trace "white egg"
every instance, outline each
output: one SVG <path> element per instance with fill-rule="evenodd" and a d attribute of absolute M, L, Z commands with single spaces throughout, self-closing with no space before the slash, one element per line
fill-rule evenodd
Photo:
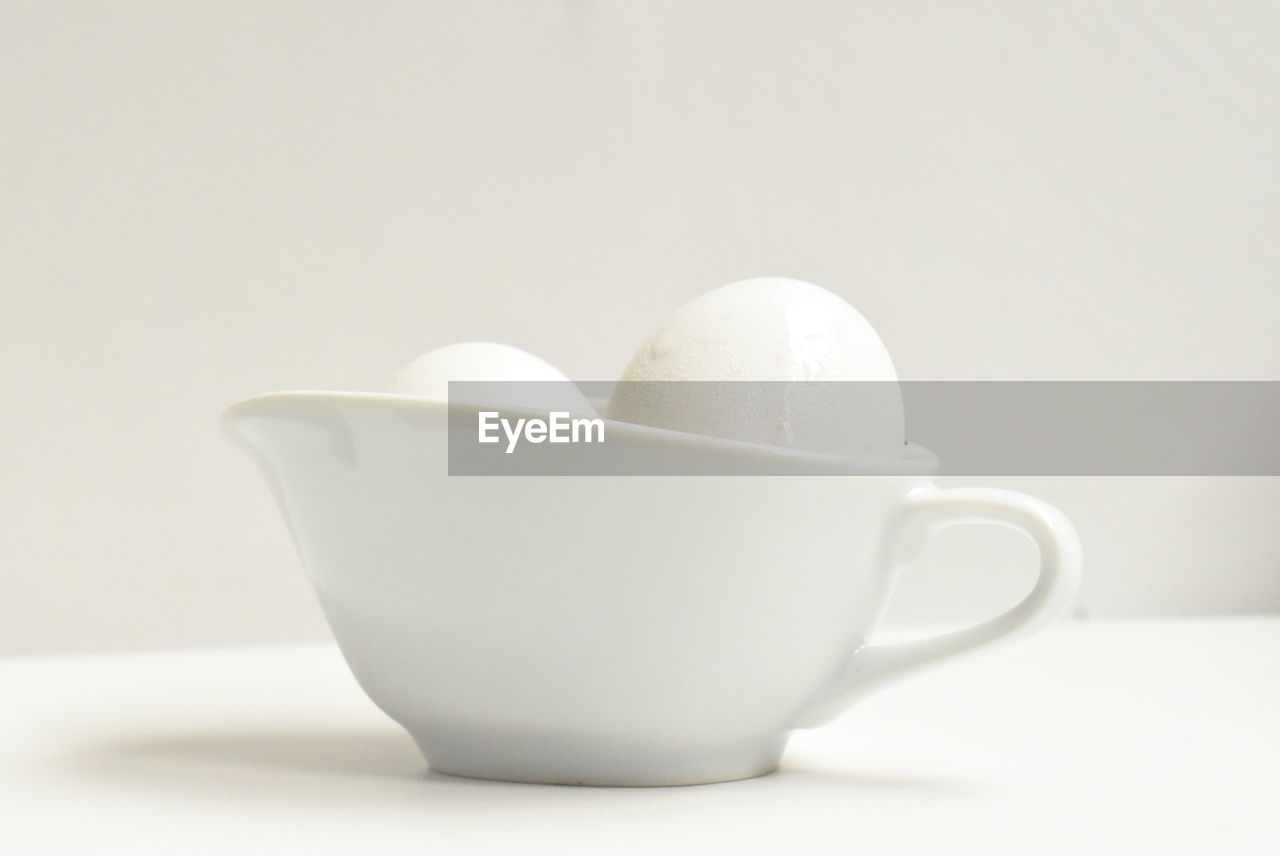
<path fill-rule="evenodd" d="M 473 381 L 493 384 L 473 391 L 473 395 L 501 400 L 480 400 L 459 402 L 468 404 L 502 406 L 542 413 L 564 411 L 580 416 L 596 416 L 595 410 L 569 378 L 541 358 L 515 347 L 489 342 L 464 342 L 441 347 L 428 352 L 402 367 L 391 381 L 391 392 L 439 400 L 449 400 L 449 382 Z"/>
<path fill-rule="evenodd" d="M 904 440 L 904 415 L 896 371 L 886 347 L 868 321 L 853 306 L 826 289 L 794 279 L 759 278 L 732 283 L 701 296 L 675 312 L 635 354 L 608 404 L 608 416 L 615 419 L 699 434 L 847 456 L 899 456 Z M 773 382 L 735 384 L 731 381 Z"/>

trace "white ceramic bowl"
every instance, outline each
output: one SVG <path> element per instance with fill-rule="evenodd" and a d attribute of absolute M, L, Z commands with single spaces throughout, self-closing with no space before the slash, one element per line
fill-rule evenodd
<path fill-rule="evenodd" d="M 461 775 L 519 781 L 613 785 L 670 785 L 728 780 L 764 774 L 776 766 L 791 729 L 819 724 L 865 690 L 927 662 L 1042 625 L 1065 609 L 1079 582 L 1080 546 L 1068 521 L 1052 507 L 1020 494 L 988 489 L 939 490 L 928 481 L 937 460 L 917 450 L 888 475 L 705 477 L 468 477 L 447 475 L 447 405 L 406 396 L 350 393 L 278 393 L 252 398 L 228 409 L 224 425 L 260 466 L 282 509 L 335 636 L 357 680 L 374 701 L 412 734 L 434 770 Z M 998 618 L 956 633 L 902 646 L 866 646 L 895 574 L 935 529 L 955 522 L 995 522 L 1019 527 L 1036 541 L 1042 558 L 1039 581 L 1025 600 Z M 687 456 L 776 455 L 777 450 L 610 422 L 611 441 L 676 449 Z M 779 460 L 803 473 L 807 456 L 793 454 Z"/>

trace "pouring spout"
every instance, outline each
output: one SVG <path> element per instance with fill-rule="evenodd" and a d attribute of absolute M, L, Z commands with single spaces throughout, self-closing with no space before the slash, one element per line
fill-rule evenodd
<path fill-rule="evenodd" d="M 447 422 L 447 403 L 415 397 L 390 394 L 317 391 L 286 391 L 257 395 L 234 404 L 224 411 L 221 421 L 223 432 L 233 443 L 250 454 L 260 466 L 269 467 L 279 476 L 310 481 L 317 472 L 352 467 L 366 459 L 417 466 L 425 454 L 436 467 L 445 450 L 443 440 Z"/>

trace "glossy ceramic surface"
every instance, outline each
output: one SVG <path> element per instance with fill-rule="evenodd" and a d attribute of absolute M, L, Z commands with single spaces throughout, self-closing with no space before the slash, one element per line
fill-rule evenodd
<path fill-rule="evenodd" d="M 413 735 L 433 768 L 444 773 L 519 781 L 612 785 L 690 784 L 757 776 L 775 768 L 791 729 L 821 724 L 863 692 L 927 662 L 1041 626 L 1065 610 L 1079 582 L 1080 551 L 1074 531 L 1062 513 L 1031 497 L 995 489 L 937 489 L 927 478 L 934 461 L 918 455 L 894 475 L 777 477 L 448 477 L 444 404 L 401 396 L 347 393 L 281 393 L 249 399 L 227 411 L 226 429 L 250 452 L 273 489 L 341 649 L 361 685 L 375 702 Z M 1041 558 L 1039 581 L 1026 599 L 1003 615 L 964 631 L 901 646 L 864 645 L 886 601 L 894 575 L 937 528 L 960 522 L 995 522 L 1020 528 L 1038 544 Z M 712 440 L 643 428 L 629 442 L 715 444 Z"/>

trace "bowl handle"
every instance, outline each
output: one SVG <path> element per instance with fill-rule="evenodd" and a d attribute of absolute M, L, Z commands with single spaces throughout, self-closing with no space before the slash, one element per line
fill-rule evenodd
<path fill-rule="evenodd" d="M 884 560 L 892 573 L 911 563 L 932 535 L 949 526 L 968 523 L 1010 525 L 1030 537 L 1039 549 L 1040 572 L 1034 588 L 1022 601 L 1000 615 L 970 627 L 913 642 L 889 645 L 864 645 L 853 652 L 823 695 L 804 710 L 795 727 L 812 727 L 830 720 L 855 699 L 919 668 L 995 642 L 1023 635 L 1045 627 L 1065 611 L 1079 587 L 1081 568 L 1081 546 L 1073 526 L 1062 512 L 1045 502 L 1017 492 L 987 488 L 942 489 L 932 485 L 909 492 L 887 531 Z"/>

